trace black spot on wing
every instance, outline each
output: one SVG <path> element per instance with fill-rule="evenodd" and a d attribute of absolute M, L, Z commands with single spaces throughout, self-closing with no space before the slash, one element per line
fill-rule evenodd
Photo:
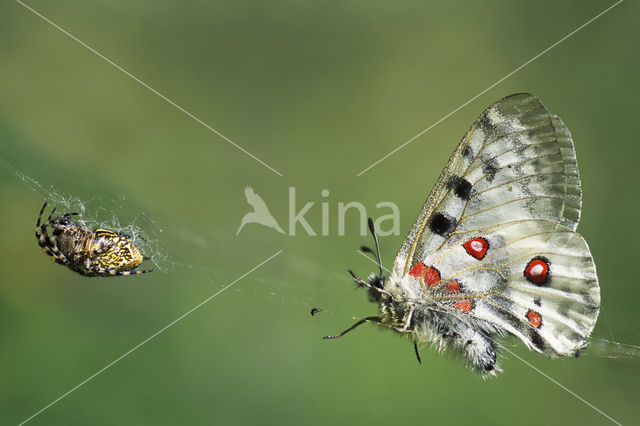
<path fill-rule="evenodd" d="M 499 166 L 496 160 L 495 159 L 491 159 L 484 164 L 483 169 L 483 173 L 485 173 L 487 182 L 491 183 L 494 180 L 499 168 Z"/>
<path fill-rule="evenodd" d="M 441 213 L 439 212 L 434 214 L 431 218 L 429 222 L 429 227 L 432 232 L 438 235 L 446 237 L 452 232 L 456 224 L 456 219 L 445 213 Z"/>
<path fill-rule="evenodd" d="M 491 134 L 495 127 L 488 116 L 488 114 L 484 113 L 478 120 L 478 127 L 481 129 L 485 136 Z"/>
<path fill-rule="evenodd" d="M 454 188 L 455 195 L 462 199 L 468 200 L 471 191 L 472 187 L 470 182 L 463 177 L 458 178 Z"/>
<path fill-rule="evenodd" d="M 465 158 L 470 161 L 474 158 L 473 157 L 474 153 L 472 148 L 468 145 L 466 146 L 465 146 L 462 153 Z"/>
<path fill-rule="evenodd" d="M 599 305 L 581 305 L 581 309 L 582 310 L 578 311 L 584 315 L 586 315 L 594 317 L 598 314 L 599 309 Z"/>
<path fill-rule="evenodd" d="M 594 314 L 598 311 L 599 307 L 599 301 L 594 300 L 590 294 L 588 289 L 598 285 L 596 280 L 590 280 L 584 283 L 585 286 L 579 293 L 583 299 L 583 303 L 586 310 L 588 309 L 589 311 L 585 311 L 585 314 L 589 313 Z"/>
<path fill-rule="evenodd" d="M 500 313 L 509 315 L 509 319 L 508 321 L 514 325 L 517 324 L 519 325 L 521 323 L 509 312 L 513 311 L 514 304 L 512 300 L 506 297 L 501 294 L 495 294 L 491 296 L 491 301 L 492 301 L 501 307 Z"/>
<path fill-rule="evenodd" d="M 545 347 L 544 341 L 543 340 L 539 333 L 536 330 L 532 329 L 530 331 L 530 338 L 531 342 L 535 347 L 541 351 L 544 351 Z"/>
<path fill-rule="evenodd" d="M 455 195 L 462 199 L 469 199 L 469 195 L 471 191 L 472 186 L 470 182 L 464 178 L 456 175 L 449 176 L 446 186 L 448 190 L 453 188 Z"/>
<path fill-rule="evenodd" d="M 542 306 L 541 298 L 540 297 L 536 297 L 533 301 L 535 305 L 539 307 Z"/>

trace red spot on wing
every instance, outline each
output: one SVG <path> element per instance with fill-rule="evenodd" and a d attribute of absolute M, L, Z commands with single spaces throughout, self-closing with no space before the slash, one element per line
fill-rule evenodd
<path fill-rule="evenodd" d="M 431 287 L 439 283 L 441 278 L 440 273 L 437 269 L 433 267 L 429 267 L 425 266 L 421 261 L 409 270 L 409 275 L 419 280 L 422 279 L 427 286 Z"/>
<path fill-rule="evenodd" d="M 429 267 L 425 272 L 424 277 L 424 281 L 427 286 L 431 287 L 435 285 L 440 282 L 440 274 L 438 270 L 432 267 Z"/>
<path fill-rule="evenodd" d="M 549 276 L 550 266 L 549 262 L 546 258 L 540 257 L 535 257 L 526 266 L 524 271 L 524 275 L 527 279 L 530 282 L 537 285 L 542 285 L 548 283 L 550 277 Z"/>
<path fill-rule="evenodd" d="M 473 304 L 471 300 L 469 299 L 462 299 L 454 304 L 455 307 L 460 310 L 464 312 L 470 312 L 473 308 Z"/>
<path fill-rule="evenodd" d="M 460 293 L 461 289 L 461 288 L 460 284 L 456 281 L 446 282 L 445 287 L 446 291 L 450 292 L 451 293 Z"/>
<path fill-rule="evenodd" d="M 536 312 L 532 310 L 529 310 L 526 314 L 527 319 L 531 325 L 537 328 L 540 328 L 542 324 L 542 319 L 539 313 Z"/>
<path fill-rule="evenodd" d="M 411 268 L 411 269 L 408 274 L 413 277 L 417 279 L 423 277 L 425 272 L 427 268 L 421 261 Z"/>
<path fill-rule="evenodd" d="M 489 247 L 489 243 L 485 238 L 481 237 L 477 237 L 470 240 L 463 244 L 463 246 L 469 255 L 479 260 L 483 259 L 486 254 Z"/>

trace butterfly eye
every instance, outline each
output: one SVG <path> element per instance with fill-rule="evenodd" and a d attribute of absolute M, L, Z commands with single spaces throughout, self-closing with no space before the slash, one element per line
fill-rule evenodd
<path fill-rule="evenodd" d="M 384 285 L 384 278 L 381 276 L 375 276 L 370 282 L 370 284 L 380 289 L 382 289 Z"/>

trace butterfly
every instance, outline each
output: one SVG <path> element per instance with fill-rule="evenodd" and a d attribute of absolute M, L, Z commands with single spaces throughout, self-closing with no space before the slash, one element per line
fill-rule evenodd
<path fill-rule="evenodd" d="M 418 344 L 430 343 L 441 351 L 447 350 L 461 356 L 472 369 L 484 375 L 499 373 L 497 338 L 512 335 L 520 339 L 528 348 L 552 357 L 574 355 L 585 346 L 599 315 L 600 295 L 595 265 L 586 241 L 576 232 L 581 210 L 581 186 L 572 137 L 559 117 L 550 113 L 534 95 L 521 93 L 508 96 L 488 107 L 476 120 L 454 151 L 397 254 L 390 276 L 383 275 L 377 238 L 370 218 L 369 226 L 375 242 L 379 274 L 371 274 L 366 282 L 349 270 L 357 285 L 366 289 L 371 301 L 379 303 L 380 315 L 362 319 L 344 332 L 324 338 L 339 337 L 368 321 L 378 323 L 412 339 L 419 362 Z"/>

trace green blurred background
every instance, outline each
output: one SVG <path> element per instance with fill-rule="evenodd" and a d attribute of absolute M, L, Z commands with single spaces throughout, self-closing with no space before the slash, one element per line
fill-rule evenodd
<path fill-rule="evenodd" d="M 356 174 L 614 3 L 606 1 L 425 2 L 349 1 L 156 1 L 152 2 L 32 0 L 26 3 L 283 174 L 279 177 L 19 4 L 9 1 L 0 5 L 0 159 L 0 424 L 21 422 L 279 250 L 281 254 L 30 421 L 40 425 L 95 424 L 611 424 L 609 420 L 509 354 L 502 354 L 503 375 L 485 382 L 458 362 L 425 347 L 419 366 L 408 342 L 368 325 L 337 341 L 322 341 L 321 336 L 344 329 L 357 318 L 377 313 L 362 291 L 355 291 L 345 269 L 365 275 L 376 267 L 354 250 L 370 238 L 360 236 L 356 216 L 348 216 L 346 236 L 337 236 L 337 202 L 360 201 L 375 217 L 379 201 L 393 201 L 401 210 L 401 235 L 381 239 L 383 260 L 387 268 L 451 151 L 477 115 L 488 105 L 508 93 L 531 91 L 565 121 L 574 136 L 583 184 L 584 208 L 579 230 L 591 246 L 600 274 L 603 309 L 593 336 L 640 345 L 638 298 L 638 157 L 637 128 L 640 105 L 638 75 L 639 6 L 625 1 L 362 176 Z M 131 226 L 147 238 L 139 242 L 156 264 L 152 275 L 90 280 L 54 264 L 40 251 L 32 234 L 35 219 L 44 199 L 70 210 L 84 209 L 88 225 Z M 507 347 L 624 425 L 637 422 L 640 360 L 584 356 L 577 359 L 552 360 L 528 351 L 515 340 L 506 339 Z M 315 202 L 306 219 L 320 231 L 322 200 L 330 205 L 330 236 L 284 235 L 257 225 L 248 225 L 236 236 L 241 217 L 250 210 L 242 190 L 252 185 L 284 228 L 288 222 L 288 187 L 296 187 L 298 203 Z M 308 311 L 315 305 L 323 310 L 312 318 Z"/>

